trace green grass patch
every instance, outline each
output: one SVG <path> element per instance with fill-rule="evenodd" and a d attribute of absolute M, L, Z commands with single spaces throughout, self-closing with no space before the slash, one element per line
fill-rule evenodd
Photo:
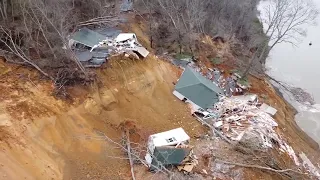
<path fill-rule="evenodd" d="M 192 58 L 192 54 L 175 54 L 175 58 L 178 59 L 179 59 L 182 60 L 180 59 Z"/>
<path fill-rule="evenodd" d="M 240 75 L 241 75 L 241 72 L 237 69 L 233 69 L 229 71 L 232 73 L 236 73 Z"/>
<path fill-rule="evenodd" d="M 237 82 L 242 85 L 246 86 L 250 86 L 250 85 L 249 81 L 247 77 L 245 77 L 240 79 L 237 81 Z"/>
<path fill-rule="evenodd" d="M 222 63 L 223 61 L 219 58 L 218 57 L 210 59 L 210 62 L 215 65 L 218 65 Z"/>
<path fill-rule="evenodd" d="M 247 77 L 243 77 L 239 79 L 238 78 L 237 82 L 242 85 L 246 86 L 250 86 L 250 83 Z M 229 73 L 236 73 L 241 76 L 242 75 L 242 71 L 241 73 L 238 69 L 233 69 L 229 71 L 231 72 Z"/>

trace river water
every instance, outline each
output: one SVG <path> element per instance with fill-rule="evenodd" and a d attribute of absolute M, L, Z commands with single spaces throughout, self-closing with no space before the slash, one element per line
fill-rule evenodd
<path fill-rule="evenodd" d="M 302 38 L 302 42 L 299 42 L 298 47 L 294 47 L 290 44 L 279 44 L 275 46 L 267 60 L 266 66 L 268 69 L 268 74 L 279 80 L 304 89 L 314 97 L 316 104 L 311 107 L 308 107 L 302 104 L 293 101 L 291 97 L 286 94 L 283 94 L 299 112 L 296 116 L 296 121 L 300 128 L 304 131 L 320 145 L 320 17 L 317 18 L 318 25 L 314 26 L 306 26 L 307 32 L 307 36 Z M 314 0 L 315 5 L 320 9 L 320 0 Z M 312 42 L 311 46 L 308 44 Z"/>

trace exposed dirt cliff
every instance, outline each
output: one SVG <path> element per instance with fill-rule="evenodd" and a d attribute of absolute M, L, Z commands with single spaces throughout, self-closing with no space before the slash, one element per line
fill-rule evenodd
<path fill-rule="evenodd" d="M 133 62 L 127 59 L 110 61 L 107 68 L 97 70 L 100 82 L 88 87 L 76 86 L 69 89 L 69 93 L 72 97 L 72 103 L 56 99 L 51 95 L 52 85 L 48 82 L 39 80 L 39 77 L 33 70 L 6 64 L 1 61 L 1 68 L 5 70 L 1 75 L 0 102 L 1 108 L 0 139 L 1 152 L 0 158 L 2 179 L 78 179 L 90 177 L 121 179 L 127 177 L 127 161 L 111 158 L 121 156 L 121 152 L 112 145 L 98 139 L 91 138 L 97 136 L 99 131 L 103 132 L 109 137 L 119 141 L 121 137 L 120 123 L 128 120 L 133 121 L 141 131 L 141 139 L 145 139 L 150 134 L 181 126 L 186 130 L 191 137 L 200 136 L 205 129 L 192 118 L 187 107 L 176 99 L 172 94 L 173 86 L 172 82 L 176 81 L 180 72 L 167 63 L 151 57 L 143 61 Z"/>

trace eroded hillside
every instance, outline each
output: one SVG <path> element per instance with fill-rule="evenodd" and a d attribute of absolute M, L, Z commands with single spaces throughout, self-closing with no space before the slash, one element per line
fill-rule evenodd
<path fill-rule="evenodd" d="M 142 140 L 152 133 L 182 126 L 192 137 L 201 135 L 204 130 L 190 115 L 188 108 L 178 101 L 171 95 L 173 87 L 172 82 L 176 82 L 179 71 L 167 63 L 151 57 L 144 61 L 133 62 L 129 60 L 110 61 L 107 68 L 98 70 L 99 83 L 95 83 L 90 87 L 75 86 L 69 89 L 73 102 L 69 102 L 55 99 L 51 94 L 52 90 L 50 82 L 41 81 L 36 73 L 30 70 L 20 67 L 6 64 L 1 61 L 2 72 L 1 77 L 1 164 L 0 171 L 4 179 L 69 179 L 73 178 L 78 179 L 90 177 L 118 179 L 126 178 L 128 169 L 126 160 L 120 160 L 111 157 L 121 156 L 121 152 L 105 141 L 93 138 L 101 131 L 111 138 L 118 140 L 121 136 L 120 124 L 125 121 L 133 121 L 139 130 Z"/>

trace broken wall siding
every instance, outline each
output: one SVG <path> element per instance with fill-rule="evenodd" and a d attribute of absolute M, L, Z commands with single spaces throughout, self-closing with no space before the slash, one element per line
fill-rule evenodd
<path fill-rule="evenodd" d="M 135 47 L 133 50 L 133 51 L 138 53 L 144 58 L 148 56 L 149 52 L 148 50 L 143 47 Z"/>

